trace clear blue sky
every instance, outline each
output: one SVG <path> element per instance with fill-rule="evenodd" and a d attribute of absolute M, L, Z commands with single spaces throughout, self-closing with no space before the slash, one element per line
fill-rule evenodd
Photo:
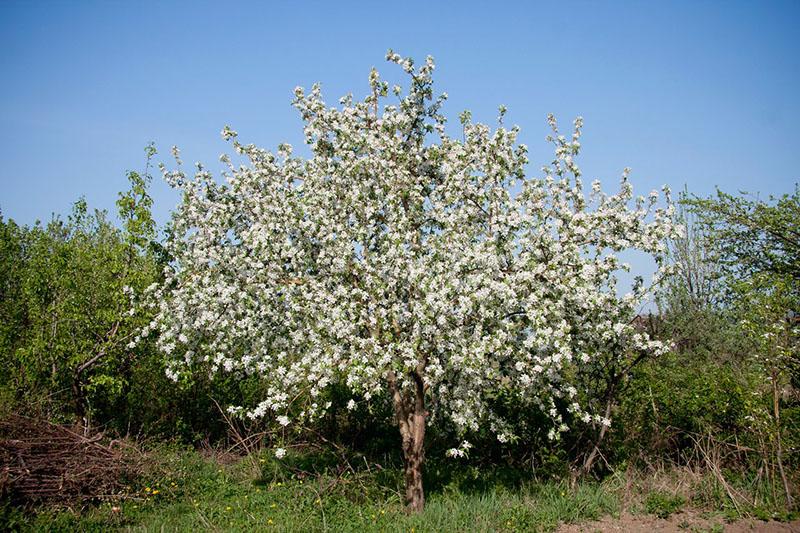
<path fill-rule="evenodd" d="M 26 223 L 67 212 L 73 200 L 85 194 L 91 206 L 113 210 L 117 192 L 126 187 L 125 170 L 142 168 L 144 144 L 154 139 L 167 163 L 171 144 L 181 147 L 186 162 L 202 161 L 218 169 L 217 156 L 229 149 L 218 133 L 226 123 L 239 131 L 242 140 L 270 148 L 283 141 L 301 145 L 300 121 L 290 104 L 293 87 L 320 81 L 331 105 L 346 91 L 363 97 L 371 65 L 394 77 L 398 68 L 382 61 L 387 48 L 421 59 L 430 54 L 436 58 L 438 87 L 451 95 L 446 110 L 454 124 L 461 109 L 470 108 L 478 120 L 493 121 L 499 103 L 509 106 L 508 122 L 523 127 L 522 141 L 530 145 L 534 170 L 549 160 L 545 116 L 552 111 L 566 127 L 577 114 L 586 118 L 582 164 L 586 177 L 614 186 L 623 167 L 632 166 L 634 187 L 644 193 L 664 183 L 705 195 L 718 186 L 728 191 L 746 190 L 768 194 L 787 193 L 800 178 L 800 45 L 800 2 L 415 2 L 217 2 L 4 2 L 0 3 L 0 160 L 0 207 L 4 216 Z M 157 178 L 154 190 L 157 218 L 163 222 L 177 198 Z"/>

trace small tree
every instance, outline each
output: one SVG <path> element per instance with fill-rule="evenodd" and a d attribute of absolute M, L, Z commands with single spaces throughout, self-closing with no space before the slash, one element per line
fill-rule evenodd
<path fill-rule="evenodd" d="M 797 317 L 800 309 L 800 189 L 796 184 L 793 193 L 762 200 L 745 193 L 735 196 L 720 191 L 708 199 L 694 198 L 688 202 L 716 248 L 730 312 L 739 320 L 739 326 L 751 343 L 751 349 L 747 354 L 751 364 L 770 386 L 765 391 L 770 409 L 759 408 L 754 412 L 753 427 L 757 433 L 766 433 L 783 487 L 788 509 L 794 505 L 789 476 L 784 471 L 783 444 L 784 425 L 781 415 L 784 392 L 800 386 L 800 322 Z"/>
<path fill-rule="evenodd" d="M 792 292 L 797 299 L 800 286 L 800 187 L 796 183 L 793 193 L 770 198 L 766 201 L 746 193 L 735 196 L 718 190 L 715 196 L 706 199 L 696 198 L 685 201 L 697 217 L 698 222 L 714 241 L 722 271 L 731 280 L 746 280 L 753 276 L 766 273 L 792 280 Z"/>
<path fill-rule="evenodd" d="M 77 423 L 88 430 L 96 415 L 116 413 L 126 400 L 125 395 L 130 380 L 129 369 L 137 353 L 125 345 L 151 320 L 151 316 L 130 313 L 132 293 L 142 291 L 158 278 L 158 266 L 149 244 L 155 236 L 155 226 L 150 213 L 151 200 L 147 188 L 151 179 L 146 170 L 143 176 L 133 171 L 127 174 L 132 189 L 121 194 L 118 203 L 123 229 L 117 228 L 103 210 L 90 211 L 85 199 L 78 200 L 66 220 L 55 217 L 45 227 L 38 222 L 32 227 L 18 226 L 12 221 L 0 220 L 0 248 L 4 252 L 0 267 L 0 293 L 3 297 L 0 312 L 5 324 L 0 330 L 0 385 L 14 392 L 18 404 L 40 404 L 37 408 L 49 415 L 72 415 Z M 150 145 L 146 150 L 148 165 L 155 152 Z"/>
<path fill-rule="evenodd" d="M 797 304 L 796 293 L 797 289 L 792 278 L 775 274 L 757 273 L 747 280 L 738 282 L 733 289 L 739 294 L 736 302 L 743 330 L 753 342 L 754 350 L 751 356 L 754 364 L 767 379 L 769 386 L 770 408 L 757 410 L 753 422 L 754 427 L 768 435 L 786 500 L 787 509 L 791 509 L 794 504 L 790 482 L 784 469 L 783 442 L 784 425 L 781 416 L 781 397 L 785 389 L 790 387 L 791 370 L 800 367 L 800 323 L 793 309 Z"/>
<path fill-rule="evenodd" d="M 631 324 L 646 287 L 638 283 L 626 296 L 618 297 L 615 273 L 623 267 L 615 253 L 633 247 L 661 259 L 665 238 L 673 234 L 672 206 L 657 208 L 658 193 L 633 199 L 626 171 L 619 194 L 605 196 L 595 180 L 587 196 L 574 159 L 580 149 L 581 118 L 570 139 L 559 134 L 554 117 L 549 117 L 556 157 L 539 178 L 525 177 L 527 147 L 517 143 L 518 129 L 500 125 L 494 132 L 462 113 L 463 138 L 449 137 L 440 109 L 447 95 L 434 96 L 431 57 L 421 66 L 390 51 L 386 59 L 400 65 L 410 78 L 408 90 L 392 87 L 397 103 L 385 103 L 391 88 L 373 68 L 369 78 L 371 92 L 361 103 L 346 95 L 338 109 L 325 106 L 318 84 L 308 93 L 297 87 L 294 102 L 305 123 L 305 139 L 312 152 L 309 158 L 294 157 L 290 145 L 281 145 L 276 154 L 240 142 L 229 127 L 222 134 L 249 163 L 235 168 L 228 158 L 227 184 L 220 184 L 201 166 L 192 178 L 179 169 L 164 172 L 169 183 L 183 191 L 183 201 L 174 214 L 166 248 L 176 262 L 165 283 L 152 291 L 158 314 L 143 336 L 156 329 L 161 350 L 171 357 L 170 376 L 201 367 L 215 371 L 257 373 L 269 384 L 266 398 L 252 409 L 232 408 L 253 418 L 273 414 L 280 425 L 318 416 L 329 406 L 324 393 L 331 384 L 342 383 L 358 398 L 390 397 L 402 440 L 407 504 L 413 512 L 424 508 L 422 473 L 426 427 L 436 417 L 465 434 L 486 421 L 501 441 L 512 437 L 509 426 L 488 408 L 487 398 L 505 390 L 519 398 L 521 408 L 540 408 L 553 419 L 552 438 L 567 430 L 565 414 L 590 423 L 609 424 L 606 418 L 583 411 L 571 380 L 578 366 L 591 363 L 600 353 L 663 349 Z M 449 454 L 462 456 L 470 444 L 465 441 Z"/>

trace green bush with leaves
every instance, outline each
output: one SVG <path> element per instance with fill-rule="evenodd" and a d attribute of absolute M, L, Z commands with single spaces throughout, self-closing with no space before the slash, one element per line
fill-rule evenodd
<path fill-rule="evenodd" d="M 71 418 L 88 426 L 95 417 L 108 421 L 117 415 L 131 384 L 131 377 L 145 348 L 137 351 L 128 347 L 129 339 L 142 325 L 146 317 L 131 312 L 131 294 L 158 280 L 159 264 L 150 243 L 155 236 L 155 226 L 150 215 L 151 200 L 146 190 L 148 177 L 132 172 L 128 175 L 132 188 L 120 196 L 119 205 L 124 229 L 116 228 L 105 211 L 90 211 L 84 199 L 77 201 L 66 221 L 56 216 L 47 225 L 20 226 L 11 220 L 0 220 L 0 235 L 2 251 L 2 305 L 3 328 L 0 332 L 2 371 L 0 377 L 7 399 L 26 410 L 38 412 L 57 419 Z"/>

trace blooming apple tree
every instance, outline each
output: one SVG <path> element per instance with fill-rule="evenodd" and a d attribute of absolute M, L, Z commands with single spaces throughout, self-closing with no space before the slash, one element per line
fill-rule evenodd
<path fill-rule="evenodd" d="M 511 437 L 509 426 L 489 409 L 485 393 L 510 389 L 524 405 L 542 409 L 553 419 L 552 438 L 566 430 L 564 409 L 575 419 L 605 424 L 609 421 L 582 408 L 571 375 L 613 347 L 658 352 L 664 348 L 630 324 L 646 290 L 643 284 L 621 298 L 616 287 L 617 272 L 625 268 L 615 254 L 626 249 L 642 250 L 660 261 L 665 239 L 675 231 L 669 199 L 661 205 L 657 193 L 635 199 L 625 176 L 618 194 L 606 195 L 595 181 L 586 192 L 575 159 L 580 148 L 581 118 L 569 139 L 559 134 L 555 120 L 549 117 L 556 157 L 539 178 L 526 177 L 526 146 L 517 142 L 519 129 L 500 126 L 493 131 L 462 113 L 459 139 L 447 135 L 441 107 L 447 96 L 433 93 L 431 57 L 421 66 L 390 51 L 386 59 L 401 66 L 410 80 L 406 89 L 386 83 L 373 68 L 369 78 L 371 93 L 361 102 L 346 95 L 335 109 L 324 104 L 318 84 L 309 93 L 297 87 L 293 104 L 302 116 L 310 157 L 295 157 L 290 145 L 280 145 L 275 153 L 240 143 L 231 128 L 222 132 L 248 164 L 236 166 L 227 157 L 224 185 L 200 166 L 192 177 L 180 170 L 163 170 L 167 181 L 183 192 L 183 201 L 174 214 L 167 246 L 175 261 L 164 284 L 152 289 L 158 316 L 142 335 L 155 331 L 173 377 L 198 368 L 260 375 L 267 391 L 260 404 L 232 409 L 247 417 L 273 416 L 282 425 L 317 416 L 328 408 L 324 393 L 331 384 L 344 384 L 357 399 L 382 396 L 392 401 L 406 467 L 406 499 L 411 510 L 423 509 L 422 468 L 426 427 L 433 418 L 448 422 L 464 434 L 486 423 L 502 441 Z M 461 456 L 469 446 L 466 441 L 450 452 Z"/>

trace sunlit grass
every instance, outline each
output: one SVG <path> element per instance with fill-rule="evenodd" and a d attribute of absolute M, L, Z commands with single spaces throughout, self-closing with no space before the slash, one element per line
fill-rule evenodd
<path fill-rule="evenodd" d="M 527 483 L 514 487 L 490 476 L 477 480 L 473 471 L 450 473 L 446 483 L 433 480 L 424 514 L 406 515 L 399 491 L 400 475 L 399 471 L 326 473 L 314 477 L 294 474 L 271 459 L 262 457 L 260 461 L 244 460 L 224 467 L 193 452 L 179 452 L 163 462 L 158 476 L 142 481 L 141 487 L 132 487 L 128 499 L 103 504 L 80 513 L 67 510 L 46 512 L 10 523 L 20 530 L 53 531 L 103 531 L 111 528 L 132 531 L 402 531 L 546 531 L 554 529 L 560 522 L 590 519 L 617 512 L 619 504 L 612 491 L 599 484 L 580 484 L 574 491 L 559 482 Z M 254 464 L 261 468 L 261 475 L 253 475 Z"/>
<path fill-rule="evenodd" d="M 4 529 L 24 531 L 286 531 L 420 532 L 479 531 L 552 531 L 563 523 L 578 523 L 620 514 L 624 504 L 625 510 L 664 517 L 681 510 L 691 500 L 718 514 L 726 511 L 725 497 L 707 488 L 708 479 L 699 476 L 695 481 L 685 477 L 679 485 L 694 492 L 689 499 L 676 495 L 661 478 L 642 476 L 626 479 L 621 475 L 612 476 L 603 482 L 579 482 L 573 488 L 561 481 L 538 481 L 498 468 L 477 468 L 450 462 L 430 462 L 426 510 L 418 515 L 406 514 L 400 494 L 402 477 L 398 468 L 345 469 L 324 455 L 294 454 L 279 462 L 267 453 L 231 461 L 205 457 L 197 452 L 164 448 L 152 452 L 154 465 L 150 473 L 131 486 L 125 498 L 78 510 L 65 509 L 25 513 L 5 507 L 1 523 Z"/>

